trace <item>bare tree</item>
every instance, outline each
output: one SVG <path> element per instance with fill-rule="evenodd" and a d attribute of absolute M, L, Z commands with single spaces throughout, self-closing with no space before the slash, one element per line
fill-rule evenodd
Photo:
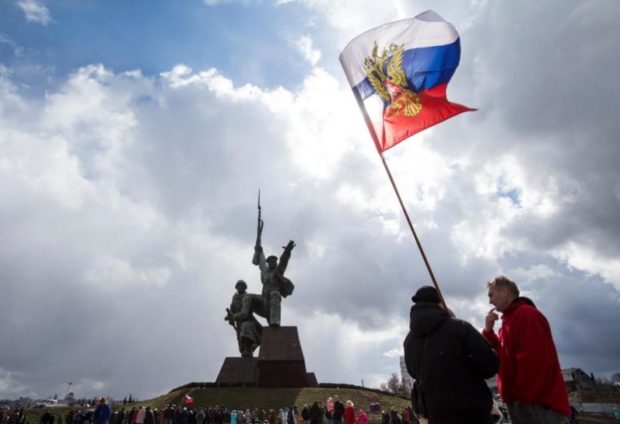
<path fill-rule="evenodd" d="M 396 373 L 392 373 L 388 381 L 380 385 L 381 390 L 382 390 L 398 395 L 406 397 L 409 396 L 411 389 L 411 385 L 409 381 L 399 377 Z"/>

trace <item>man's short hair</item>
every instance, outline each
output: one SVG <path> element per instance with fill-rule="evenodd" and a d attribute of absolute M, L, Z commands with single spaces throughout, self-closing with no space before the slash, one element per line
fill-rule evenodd
<path fill-rule="evenodd" d="M 491 280 L 487 282 L 487 287 L 495 289 L 498 288 L 504 288 L 508 290 L 512 294 L 517 297 L 519 297 L 520 293 L 516 283 L 506 277 L 507 276 L 500 275 Z"/>

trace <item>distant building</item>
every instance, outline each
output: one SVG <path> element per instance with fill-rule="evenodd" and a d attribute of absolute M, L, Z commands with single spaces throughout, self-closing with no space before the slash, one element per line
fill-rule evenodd
<path fill-rule="evenodd" d="M 486 383 L 489 388 L 494 396 L 498 394 L 498 391 L 497 380 L 495 376 L 485 380 Z"/>
<path fill-rule="evenodd" d="M 413 387 L 413 384 L 414 380 L 410 375 L 407 370 L 404 358 L 402 355 L 399 359 L 400 361 L 401 377 L 403 381 L 403 382 L 407 382 L 409 385 L 409 387 Z"/>
<path fill-rule="evenodd" d="M 568 393 L 580 390 L 593 390 L 596 384 L 594 378 L 578 368 L 562 369 L 563 379 Z M 498 390 L 496 376 L 485 380 L 489 388 L 494 395 L 498 395 Z"/>
<path fill-rule="evenodd" d="M 579 390 L 593 390 L 596 384 L 596 382 L 593 376 L 586 373 L 582 370 L 578 368 L 570 368 L 562 370 L 563 377 L 566 387 L 568 393 Z"/>

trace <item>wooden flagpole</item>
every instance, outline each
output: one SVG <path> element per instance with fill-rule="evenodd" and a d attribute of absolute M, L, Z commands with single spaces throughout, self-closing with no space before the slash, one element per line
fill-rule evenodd
<path fill-rule="evenodd" d="M 379 140 L 371 120 L 365 108 L 362 100 L 357 90 L 352 90 L 364 117 L 366 123 L 373 138 L 383 165 L 389 178 L 407 222 L 431 279 L 434 286 L 438 293 L 440 300 L 447 312 L 448 310 L 447 305 L 437 281 L 435 277 L 420 241 L 416 233 L 411 220 L 408 214 L 401 197 L 390 170 L 380 149 L 380 145 Z"/>
<path fill-rule="evenodd" d="M 433 283 L 433 284 L 437 291 L 441 302 L 446 310 L 448 309 L 446 303 L 426 255 L 421 243 L 414 228 L 411 220 L 403 202 L 390 170 L 386 162 L 382 152 L 378 152 L 382 162 L 398 200 L 414 239 L 422 257 L 425 265 Z"/>

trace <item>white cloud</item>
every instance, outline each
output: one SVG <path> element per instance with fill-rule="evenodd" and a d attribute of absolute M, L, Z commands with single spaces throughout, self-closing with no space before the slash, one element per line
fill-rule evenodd
<path fill-rule="evenodd" d="M 538 264 L 527 268 L 518 268 L 510 270 L 510 275 L 517 281 L 525 283 L 531 283 L 537 280 L 542 280 L 551 278 L 559 274 L 554 270 L 548 266 L 543 264 Z"/>
<path fill-rule="evenodd" d="M 8 396 L 15 397 L 24 396 L 37 397 L 36 392 L 31 391 L 29 387 L 25 384 L 19 381 L 19 379 L 11 372 L 0 368 L 0 393 L 4 393 L 4 397 Z"/>
<path fill-rule="evenodd" d="M 314 48 L 312 38 L 306 35 L 304 35 L 292 41 L 292 45 L 299 51 L 307 62 L 312 66 L 316 66 L 319 61 L 321 57 L 321 53 L 318 49 Z"/>
<path fill-rule="evenodd" d="M 194 70 L 182 63 L 152 77 L 138 70 L 116 73 L 102 65 L 87 65 L 67 76 L 59 86 L 38 97 L 19 84 L 8 65 L 0 66 L 0 230 L 8 242 L 0 246 L 2 293 L 9 297 L 0 313 L 0 339 L 22 341 L 3 351 L 0 393 L 49 393 L 70 375 L 86 396 L 129 388 L 144 398 L 196 379 L 196 364 L 201 363 L 200 380 L 214 380 L 224 356 L 236 354 L 234 335 L 222 317 L 238 278 L 246 279 L 252 292 L 260 291 L 258 272 L 250 262 L 255 235 L 256 189 L 262 188 L 265 249 L 276 254 L 291 237 L 298 242 L 287 272 L 296 285 L 295 294 L 284 301 L 284 323 L 298 326 L 308 367 L 322 381 L 380 383 L 399 368 L 395 358 L 407 330 L 410 295 L 429 280 L 354 99 L 337 66 L 337 53 L 329 53 L 293 88 L 241 84 L 215 68 Z M 449 90 L 454 98 L 475 98 L 480 112 L 462 115 L 399 145 L 385 155 L 450 306 L 462 317 L 480 325 L 488 306 L 483 283 L 497 273 L 508 273 L 533 297 L 552 322 L 561 354 L 575 365 L 610 369 L 617 365 L 619 345 L 603 343 L 617 334 L 618 228 L 617 124 L 591 112 L 580 65 L 565 67 L 562 39 L 571 41 L 601 61 L 612 61 L 606 51 L 592 51 L 589 37 L 602 38 L 576 10 L 567 25 L 551 26 L 528 7 L 479 2 L 457 18 L 471 23 L 462 45 L 469 50 Z M 414 5 L 308 1 L 304 2 L 332 25 L 323 36 L 335 45 L 376 24 L 409 14 Z M 505 23 L 519 21 L 545 34 L 562 29 L 551 56 L 538 43 L 522 41 L 530 34 Z M 589 80 L 588 90 L 612 92 L 597 99 L 613 109 L 615 73 Z M 507 53 L 516 48 L 528 63 L 544 63 L 535 72 L 516 67 Z M 573 91 L 581 106 L 576 114 L 561 93 Z M 173 370 L 159 365 L 182 355 Z M 57 344 L 67 336 L 90 343 Z M 207 347 L 213 338 L 222 341 L 216 352 Z M 118 348 L 118 333 L 133 341 Z M 178 343 L 192 346 L 179 354 Z M 498 34 L 489 45 L 488 34 Z"/>
<path fill-rule="evenodd" d="M 18 0 L 17 3 L 18 7 L 20 7 L 25 14 L 27 21 L 39 23 L 45 26 L 45 25 L 49 24 L 52 20 L 49 10 L 40 0 Z"/>
<path fill-rule="evenodd" d="M 614 285 L 619 292 L 620 290 L 620 260 L 597 251 L 591 247 L 575 241 L 572 241 L 561 247 L 554 250 L 553 254 L 562 260 L 566 261 L 568 265 L 577 269 L 585 271 L 592 274 L 597 274 Z"/>

